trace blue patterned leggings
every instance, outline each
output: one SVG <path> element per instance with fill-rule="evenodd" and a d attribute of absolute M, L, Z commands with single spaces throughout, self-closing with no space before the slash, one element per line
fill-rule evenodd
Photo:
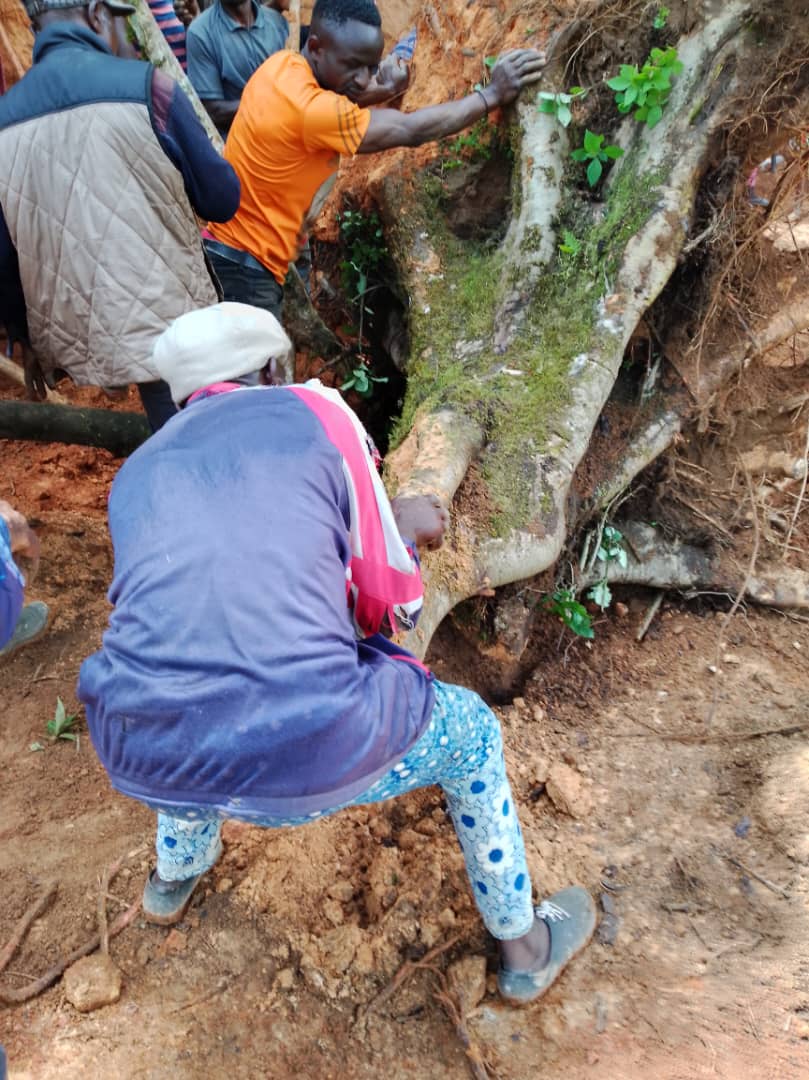
<path fill-rule="evenodd" d="M 532 889 L 526 862 L 524 844 L 505 769 L 500 724 L 492 712 L 473 691 L 435 681 L 435 707 L 428 728 L 401 761 L 346 806 L 381 802 L 416 788 L 438 784 L 443 789 L 461 847 L 478 909 L 488 930 L 499 940 L 514 939 L 528 932 L 533 924 Z M 157 872 L 164 881 L 183 880 L 210 869 L 221 852 L 220 832 L 223 818 L 239 815 L 154 805 L 158 813 L 157 842 Z M 340 806 L 303 817 L 251 819 L 251 823 L 271 828 L 305 824 L 344 807 Z"/>

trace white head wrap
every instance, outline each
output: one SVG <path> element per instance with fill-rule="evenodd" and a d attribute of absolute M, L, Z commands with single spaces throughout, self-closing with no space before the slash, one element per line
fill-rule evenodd
<path fill-rule="evenodd" d="M 275 317 L 268 311 L 242 303 L 225 302 L 186 313 L 179 317 L 156 340 L 152 358 L 159 374 L 169 385 L 174 402 L 180 404 L 195 392 L 214 383 L 238 378 L 260 370 L 273 359 L 283 368 L 292 349 L 290 340 Z"/>

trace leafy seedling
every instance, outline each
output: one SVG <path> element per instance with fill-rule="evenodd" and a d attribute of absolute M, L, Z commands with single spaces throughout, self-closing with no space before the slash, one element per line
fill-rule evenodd
<path fill-rule="evenodd" d="M 667 24 L 670 13 L 668 7 L 661 6 L 658 10 L 653 20 L 653 25 L 654 29 L 659 30 L 663 29 Z"/>
<path fill-rule="evenodd" d="M 77 714 L 67 714 L 62 698 L 58 697 L 53 720 L 47 721 L 46 730 L 52 741 L 62 740 L 77 741 L 77 734 L 72 730 L 78 718 Z"/>
<path fill-rule="evenodd" d="M 575 593 L 569 589 L 558 588 L 546 601 L 551 614 L 559 617 L 563 624 L 576 635 L 589 640 L 595 637 L 591 617 L 584 606 L 576 600 Z"/>
<path fill-rule="evenodd" d="M 349 376 L 342 384 L 340 388 L 343 393 L 353 389 L 361 398 L 371 398 L 376 385 L 387 383 L 389 378 L 376 376 L 371 373 L 366 364 L 361 362 L 351 371 Z"/>
<path fill-rule="evenodd" d="M 568 93 L 562 93 L 540 92 L 538 96 L 538 108 L 541 113 L 553 115 L 562 126 L 567 128 L 572 119 L 571 103 L 577 98 L 585 96 L 587 92 L 584 88 L 576 86 L 571 88 Z"/>
<path fill-rule="evenodd" d="M 615 99 L 619 112 L 626 114 L 634 109 L 633 118 L 652 128 L 661 120 L 663 109 L 670 95 L 672 79 L 684 69 L 674 46 L 665 50 L 652 48 L 649 58 L 640 70 L 634 65 L 621 65 L 618 75 L 606 81 L 607 85 L 616 92 Z"/>
<path fill-rule="evenodd" d="M 585 131 L 582 147 L 575 149 L 571 155 L 574 160 L 581 162 L 588 162 L 586 173 L 590 187 L 595 187 L 602 175 L 604 166 L 607 162 L 615 160 L 624 154 L 623 148 L 613 145 L 603 146 L 605 136 L 592 133 L 589 129 Z"/>
<path fill-rule="evenodd" d="M 58 696 L 53 719 L 49 720 L 46 725 L 46 731 L 52 744 L 60 740 L 78 742 L 78 734 L 72 730 L 78 719 L 78 714 L 67 714 L 63 700 Z M 41 751 L 45 749 L 44 745 L 38 741 L 30 744 L 29 749 L 33 751 Z"/>
<path fill-rule="evenodd" d="M 609 607 L 612 601 L 612 593 L 606 580 L 606 568 L 609 563 L 616 562 L 625 570 L 628 560 L 626 550 L 623 543 L 623 535 L 615 526 L 605 525 L 601 537 L 601 542 L 596 555 L 596 560 L 602 565 L 604 576 L 594 584 L 587 594 L 588 598 L 598 605 L 603 612 Z"/>

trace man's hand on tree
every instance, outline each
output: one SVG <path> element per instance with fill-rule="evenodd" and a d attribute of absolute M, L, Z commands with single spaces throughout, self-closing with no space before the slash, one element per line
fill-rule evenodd
<path fill-rule="evenodd" d="M 0 516 L 7 524 L 10 536 L 12 554 L 25 556 L 36 562 L 39 557 L 40 548 L 39 539 L 28 524 L 26 518 L 6 501 L 0 499 Z"/>
<path fill-rule="evenodd" d="M 533 49 L 517 49 L 501 54 L 492 70 L 490 83 L 480 91 L 491 109 L 507 105 L 514 101 L 523 87 L 536 82 L 541 78 L 546 62 L 545 54 Z"/>
<path fill-rule="evenodd" d="M 188 27 L 193 20 L 200 14 L 200 9 L 196 0 L 174 0 L 174 7 L 175 13 L 184 26 Z"/>
<path fill-rule="evenodd" d="M 436 550 L 441 547 L 446 529 L 449 524 L 449 515 L 438 497 L 430 495 L 394 497 L 391 503 L 398 530 L 402 536 L 412 540 L 418 548 L 424 548 L 428 550 Z"/>

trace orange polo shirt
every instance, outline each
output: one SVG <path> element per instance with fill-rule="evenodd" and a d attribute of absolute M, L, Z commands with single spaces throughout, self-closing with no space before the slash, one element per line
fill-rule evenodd
<path fill-rule="evenodd" d="M 341 154 L 355 155 L 368 127 L 371 112 L 354 104 L 347 97 L 320 88 L 307 61 L 299 54 L 282 50 L 264 62 L 247 83 L 223 152 L 241 181 L 241 203 L 235 216 L 226 224 L 210 224 L 210 232 L 218 241 L 251 254 L 270 270 L 280 284 L 285 280 L 289 262 L 297 257 L 301 227 L 318 189 L 337 171 Z"/>

